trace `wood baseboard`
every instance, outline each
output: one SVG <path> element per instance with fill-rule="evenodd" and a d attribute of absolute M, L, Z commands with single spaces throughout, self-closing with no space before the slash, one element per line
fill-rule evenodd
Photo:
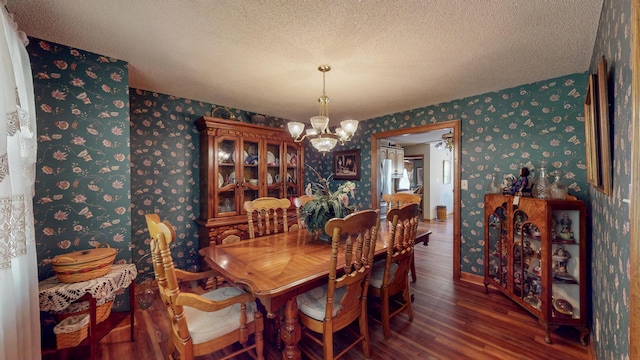
<path fill-rule="evenodd" d="M 469 273 L 461 272 L 460 280 L 468 282 L 474 284 L 482 286 L 484 286 L 484 277 L 482 276 L 477 275 Z"/>

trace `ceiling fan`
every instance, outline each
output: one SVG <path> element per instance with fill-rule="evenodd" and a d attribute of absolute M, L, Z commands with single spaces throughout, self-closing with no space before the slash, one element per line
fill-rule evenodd
<path fill-rule="evenodd" d="M 454 136 L 451 130 L 449 132 L 442 135 L 442 140 L 436 140 L 438 141 L 434 147 L 435 149 L 440 150 L 447 149 L 445 150 L 452 151 L 453 147 L 453 142 Z"/>

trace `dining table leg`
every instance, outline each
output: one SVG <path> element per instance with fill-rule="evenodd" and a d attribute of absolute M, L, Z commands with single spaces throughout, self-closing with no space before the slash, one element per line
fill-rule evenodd
<path fill-rule="evenodd" d="M 284 351 L 282 353 L 283 360 L 300 360 L 301 358 L 300 350 L 298 349 L 297 345 L 301 337 L 301 329 L 298 320 L 298 311 L 296 297 L 294 296 L 287 301 L 284 314 L 285 318 L 284 327 L 281 331 L 282 339 L 285 345 Z"/>

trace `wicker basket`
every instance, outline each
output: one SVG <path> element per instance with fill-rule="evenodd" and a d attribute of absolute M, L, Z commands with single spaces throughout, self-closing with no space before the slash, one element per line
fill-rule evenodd
<path fill-rule="evenodd" d="M 90 280 L 107 274 L 110 270 L 116 255 L 116 250 L 110 248 L 107 244 L 107 248 L 100 248 L 78 251 L 67 254 L 56 256 L 52 261 L 53 268 L 59 281 L 65 283 L 72 283 Z"/>
<path fill-rule="evenodd" d="M 111 299 L 103 304 L 96 306 L 96 324 L 100 323 L 107 319 L 110 315 L 112 308 L 114 299 Z M 69 317 L 74 316 L 85 314 L 89 314 L 89 301 L 85 301 L 77 305 L 79 310 L 75 311 L 59 313 L 55 314 L 58 320 L 61 321 Z"/>
<path fill-rule="evenodd" d="M 82 315 L 72 316 L 65 319 L 53 328 L 56 335 L 56 339 L 57 349 L 61 349 L 65 348 L 78 346 L 82 341 L 88 337 L 89 315 Z"/>

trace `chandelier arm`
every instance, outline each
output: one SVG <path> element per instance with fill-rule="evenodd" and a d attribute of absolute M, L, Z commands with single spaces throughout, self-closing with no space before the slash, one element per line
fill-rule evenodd
<path fill-rule="evenodd" d="M 330 132 L 324 132 L 326 133 L 318 134 L 303 134 L 294 139 L 294 142 L 299 143 L 297 142 L 302 142 L 306 139 L 325 138 L 333 138 L 338 139 L 341 143 L 343 146 L 345 142 L 351 140 L 347 138 L 345 139 L 340 138 L 337 134 Z"/>

